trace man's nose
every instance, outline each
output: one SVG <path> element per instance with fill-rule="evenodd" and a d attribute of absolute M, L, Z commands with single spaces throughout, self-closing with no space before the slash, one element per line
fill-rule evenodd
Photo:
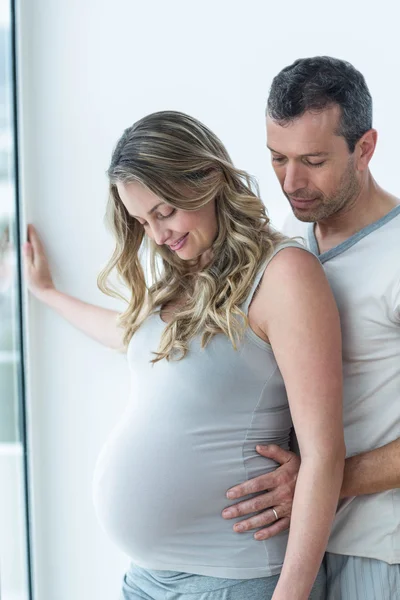
<path fill-rule="evenodd" d="M 294 164 L 289 164 L 286 168 L 284 179 L 283 188 L 286 194 L 290 195 L 303 188 L 307 187 L 307 178 L 302 165 Z"/>

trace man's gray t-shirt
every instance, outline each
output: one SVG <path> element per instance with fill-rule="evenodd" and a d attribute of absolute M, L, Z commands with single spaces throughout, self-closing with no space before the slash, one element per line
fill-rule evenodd
<path fill-rule="evenodd" d="M 319 257 L 331 286 L 340 312 L 343 342 L 344 406 L 344 423 L 345 439 L 348 457 L 380 447 L 400 437 L 400 205 L 383 218 L 361 230 L 344 242 L 320 255 L 314 233 L 314 225 L 300 222 L 292 216 L 285 223 L 284 234 L 291 236 L 303 236 L 306 246 Z M 391 564 L 400 562 L 400 489 L 393 489 L 386 492 L 349 498 L 341 501 L 333 527 L 327 550 L 334 553 L 380 559 Z"/>

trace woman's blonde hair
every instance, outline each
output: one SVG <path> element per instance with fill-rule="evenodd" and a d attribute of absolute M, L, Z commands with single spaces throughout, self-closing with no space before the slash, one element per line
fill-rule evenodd
<path fill-rule="evenodd" d="M 124 132 L 113 153 L 109 170 L 110 192 L 107 213 L 116 241 L 115 249 L 109 263 L 99 275 L 98 283 L 101 291 L 114 296 L 120 295 L 107 282 L 114 268 L 130 290 L 130 300 L 127 308 L 120 318 L 120 323 L 125 331 L 124 341 L 126 346 L 145 318 L 165 306 L 184 300 L 184 305 L 174 311 L 174 316 L 166 326 L 153 362 L 163 359 L 181 359 L 187 354 L 190 340 L 201 334 L 201 344 L 204 348 L 212 337 L 221 333 L 228 336 L 235 349 L 247 325 L 247 317 L 239 306 L 245 301 L 255 276 L 281 236 L 268 226 L 269 221 L 255 183 L 248 174 L 235 168 L 223 144 L 207 127 L 188 115 L 172 111 L 162 111 L 144 117 Z M 169 205 L 177 209 L 194 211 L 215 199 L 218 232 L 212 246 L 212 259 L 205 267 L 199 268 L 198 260 L 183 261 L 167 246 L 158 246 L 144 234 L 144 227 L 128 213 L 118 194 L 117 183 L 140 182 Z M 152 278 L 151 285 L 147 283 L 142 261 L 147 248 Z"/>

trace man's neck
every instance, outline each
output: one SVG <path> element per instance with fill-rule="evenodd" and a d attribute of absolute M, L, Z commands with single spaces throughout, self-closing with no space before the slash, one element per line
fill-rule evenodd
<path fill-rule="evenodd" d="M 351 204 L 347 205 L 340 211 L 324 220 L 317 222 L 315 226 L 315 235 L 319 247 L 320 253 L 325 252 L 343 242 L 354 234 L 388 214 L 394 207 L 400 203 L 400 200 L 379 187 L 369 172 L 368 176 L 356 199 Z"/>

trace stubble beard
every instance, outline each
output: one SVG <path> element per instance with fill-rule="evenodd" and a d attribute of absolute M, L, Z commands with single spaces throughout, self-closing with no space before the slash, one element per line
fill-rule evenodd
<path fill-rule="evenodd" d="M 341 178 L 338 188 L 332 196 L 322 196 L 316 206 L 311 208 L 310 211 L 300 211 L 291 205 L 292 210 L 296 218 L 303 222 L 315 222 L 322 221 L 342 211 L 351 207 L 360 193 L 361 185 L 357 179 L 352 158 L 348 165 Z"/>

